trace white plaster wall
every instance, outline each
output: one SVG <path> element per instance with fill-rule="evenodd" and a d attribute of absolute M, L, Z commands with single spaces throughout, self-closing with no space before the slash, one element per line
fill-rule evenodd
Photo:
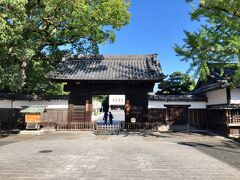
<path fill-rule="evenodd" d="M 231 91 L 231 96 L 230 103 L 233 104 L 240 104 L 240 88 L 233 88 L 235 89 L 231 89 L 231 90 L 230 93 Z"/>
<path fill-rule="evenodd" d="M 109 105 L 125 105 L 125 95 L 109 95 Z"/>
<path fill-rule="evenodd" d="M 11 108 L 11 100 L 0 100 L 0 108 Z"/>
<path fill-rule="evenodd" d="M 200 102 L 196 101 L 192 102 L 182 101 L 168 101 L 170 102 L 164 101 L 149 101 L 148 108 L 164 108 L 162 109 L 167 108 L 163 105 L 190 105 L 189 109 L 206 109 L 206 102 L 198 101 Z"/>
<path fill-rule="evenodd" d="M 225 104 L 227 104 L 227 93 L 226 88 L 222 89 L 221 89 L 213 91 L 207 92 L 206 95 L 208 99 L 207 105 Z"/>
<path fill-rule="evenodd" d="M 23 106 L 37 106 L 35 105 L 42 106 L 46 106 L 48 110 L 49 109 L 53 109 L 64 108 L 68 108 L 68 100 L 58 100 L 42 101 L 29 101 L 19 100 L 15 100 L 17 101 L 13 101 L 12 108 L 19 108 Z M 11 108 L 11 100 L 0 100 L 0 108 Z"/>

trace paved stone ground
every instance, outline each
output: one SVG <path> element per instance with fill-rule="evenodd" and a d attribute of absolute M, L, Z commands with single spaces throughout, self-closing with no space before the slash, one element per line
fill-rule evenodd
<path fill-rule="evenodd" d="M 199 135 L 179 133 L 173 134 L 169 133 L 149 135 L 141 134 L 128 134 L 116 136 L 96 136 L 87 132 L 60 132 L 54 132 L 56 133 L 31 137 L 26 135 L 10 136 L 5 138 L 1 138 L 0 141 L 9 142 L 14 142 L 0 146 L 0 179 L 112 179 L 205 179 L 239 179 L 240 175 L 240 170 L 223 162 L 196 149 L 196 146 L 186 144 L 186 142 L 197 143 L 201 140 L 202 144 L 209 139 L 213 142 L 220 142 L 222 138 L 214 137 L 211 138 Z"/>
<path fill-rule="evenodd" d="M 167 133 L 165 134 L 161 134 L 161 136 L 166 138 L 170 141 L 177 143 L 181 145 L 189 146 L 197 149 L 204 153 L 216 158 L 233 166 L 238 168 L 240 171 L 240 143 L 237 142 L 220 136 L 213 135 L 209 135 L 197 133 Z"/>

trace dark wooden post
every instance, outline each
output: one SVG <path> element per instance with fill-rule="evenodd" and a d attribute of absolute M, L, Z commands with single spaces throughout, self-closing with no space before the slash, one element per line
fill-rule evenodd
<path fill-rule="evenodd" d="M 73 86 L 72 88 L 71 86 L 71 92 L 69 96 L 69 107 L 68 118 L 68 122 L 85 121 L 91 121 L 92 107 L 92 97 L 90 92 L 85 89 L 79 89 L 81 88 L 77 86 Z"/>
<path fill-rule="evenodd" d="M 87 100 L 86 98 L 85 111 L 85 121 L 86 121 L 90 122 L 91 121 L 92 111 L 92 97 L 90 96 L 88 96 Z"/>
<path fill-rule="evenodd" d="M 143 92 L 139 93 L 135 92 L 133 93 L 130 92 L 126 93 L 126 94 L 125 119 L 126 122 L 130 122 L 131 118 L 136 118 L 136 121 L 139 122 L 147 122 L 148 120 L 148 103 L 147 92 Z"/>
<path fill-rule="evenodd" d="M 131 109 L 130 100 L 128 99 L 126 99 L 125 104 L 125 122 L 130 122 L 130 117 L 131 119 L 130 114 Z"/>
<path fill-rule="evenodd" d="M 169 124 L 169 108 L 167 106 L 165 110 L 167 111 L 165 111 L 166 115 L 166 119 L 165 123 L 168 124 Z"/>
<path fill-rule="evenodd" d="M 72 112 L 73 104 L 70 104 L 69 102 L 68 107 L 68 122 L 71 122 L 72 120 Z"/>

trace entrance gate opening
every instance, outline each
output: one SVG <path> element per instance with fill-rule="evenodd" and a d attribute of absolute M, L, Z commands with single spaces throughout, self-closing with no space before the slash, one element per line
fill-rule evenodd
<path fill-rule="evenodd" d="M 92 97 L 92 121 L 96 121 L 98 123 L 104 123 L 103 119 L 104 113 L 105 112 L 109 113 L 110 111 L 113 116 L 113 123 L 117 123 L 124 122 L 125 120 L 125 95 L 95 95 L 93 96 Z M 109 121 L 109 117 L 108 119 L 108 123 L 110 123 Z"/>

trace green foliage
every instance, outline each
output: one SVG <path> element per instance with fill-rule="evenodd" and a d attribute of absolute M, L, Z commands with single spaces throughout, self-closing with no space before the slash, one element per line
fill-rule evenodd
<path fill-rule="evenodd" d="M 11 60 L 8 61 L 0 66 L 0 85 L 1 83 L 0 89 L 4 92 L 8 92 L 10 90 L 12 92 L 14 92 L 19 91 L 22 83 L 22 80 L 19 75 L 20 71 L 18 64 L 15 64 L 15 61 Z"/>
<path fill-rule="evenodd" d="M 24 87 L 23 86 L 23 91 L 27 94 L 31 94 L 33 93 L 38 95 L 39 94 L 45 95 L 50 94 L 64 94 L 63 89 L 63 84 L 56 84 L 50 81 L 45 77 L 48 72 L 52 70 L 53 70 L 53 66 L 47 61 L 34 61 L 29 64 L 27 72 L 28 75 L 26 79 L 26 83 Z"/>
<path fill-rule="evenodd" d="M 91 97 L 95 100 L 99 101 L 103 103 L 108 97 L 107 95 L 98 95 Z"/>
<path fill-rule="evenodd" d="M 190 91 L 194 88 L 195 84 L 194 80 L 191 79 L 190 76 L 187 75 L 180 72 L 175 72 L 168 76 L 165 76 L 165 79 L 161 82 L 160 82 L 158 86 L 159 92 L 158 90 L 157 94 L 172 95 L 181 95 L 186 93 Z"/>
<path fill-rule="evenodd" d="M 129 6 L 129 2 L 122 0 L 92 0 L 88 1 L 84 0 L 38 0 L 34 1 L 26 0 L 0 0 L 0 73 L 1 71 L 0 80 L 2 85 L 0 90 L 4 91 L 34 93 L 40 94 L 61 93 L 59 86 L 49 82 L 45 78 L 46 73 L 53 69 L 64 53 L 82 53 L 86 54 L 91 53 L 98 54 L 98 44 L 106 42 L 114 42 L 115 38 L 115 31 L 129 23 L 130 15 L 128 11 Z"/>
<path fill-rule="evenodd" d="M 195 75 L 199 75 L 202 80 L 206 79 L 210 72 L 208 64 L 215 63 L 227 63 L 238 62 L 240 58 L 240 0 L 200 0 L 198 6 L 193 8 L 193 12 L 191 14 L 192 20 L 197 20 L 202 24 L 201 28 L 195 32 L 191 32 L 185 31 L 186 36 L 183 41 L 184 41 L 184 45 L 175 45 L 175 51 L 178 56 L 182 56 L 182 59 L 191 64 L 190 65 L 189 71 L 195 70 Z"/>

